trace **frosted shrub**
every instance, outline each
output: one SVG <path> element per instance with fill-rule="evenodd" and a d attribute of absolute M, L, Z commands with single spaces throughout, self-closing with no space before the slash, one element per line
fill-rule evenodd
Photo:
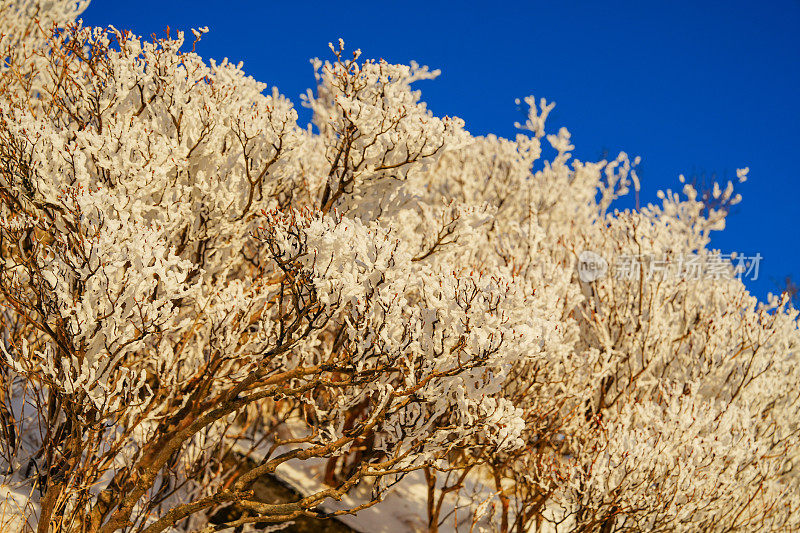
<path fill-rule="evenodd" d="M 544 122 L 554 104 L 529 98 L 530 118 L 515 139 L 470 136 L 459 119 L 433 116 L 411 84 L 437 76 L 426 68 L 360 59 L 333 45 L 333 60 L 314 62 L 317 85 L 302 102 L 313 111 L 314 129 L 298 126 L 294 104 L 229 62 L 206 61 L 185 46 L 184 35 L 149 42 L 117 29 L 87 28 L 75 20 L 85 3 L 17 1 L 0 7 L 0 301 L 3 339 L 0 369 L 2 508 L 9 527 L 65 532 L 218 530 L 233 526 L 353 513 L 376 504 L 408 474 L 421 469 L 428 484 L 428 528 L 438 529 L 446 502 L 466 499 L 457 528 L 492 531 L 769 530 L 798 528 L 800 493 L 794 468 L 798 439 L 798 313 L 780 298 L 760 305 L 734 275 L 697 279 L 644 275 L 581 280 L 574 265 L 585 249 L 607 259 L 627 255 L 710 257 L 708 232 L 724 228 L 725 207 L 737 201 L 732 185 L 714 188 L 712 207 L 690 186 L 638 211 L 614 211 L 614 201 L 639 185 L 634 161 L 624 154 L 611 161 L 577 162 L 567 129 L 547 135 Z M 258 501 L 251 484 L 288 463 L 326 465 L 318 490 L 289 503 Z M 367 487 L 356 502 L 324 515 L 319 507 L 350 494 L 356 486 Z M 540 160 L 543 141 L 557 153 L 551 161 Z M 208 525 L 221 509 L 229 510 L 225 524 Z"/>

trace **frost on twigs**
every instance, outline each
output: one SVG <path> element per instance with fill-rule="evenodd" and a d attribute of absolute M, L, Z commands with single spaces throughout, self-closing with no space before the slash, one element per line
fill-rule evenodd
<path fill-rule="evenodd" d="M 577 258 L 712 258 L 709 233 L 723 227 L 728 207 L 739 201 L 732 184 L 663 192 L 659 204 L 620 212 L 616 200 L 640 188 L 634 157 L 587 162 L 573 160 L 574 143 L 566 127 L 548 135 L 544 124 L 554 104 L 528 98 L 529 118 L 515 139 L 470 136 L 458 118 L 434 116 L 415 85 L 438 75 L 424 67 L 364 59 L 335 44 L 331 61 L 314 60 L 317 85 L 302 101 L 313 111 L 313 127 L 299 127 L 292 102 L 227 61 L 205 61 L 193 51 L 183 53 L 184 35 L 149 42 L 117 29 L 87 28 L 73 21 L 84 3 L 14 2 L 0 9 L 0 296 L 0 463 L 8 523 L 51 532 L 188 531 L 288 522 L 340 502 L 331 515 L 353 513 L 379 503 L 396 484 L 423 480 L 421 519 L 434 532 L 440 525 L 465 531 L 790 530 L 800 527 L 796 461 L 798 408 L 797 313 L 783 297 L 760 305 L 724 261 L 712 277 L 660 276 L 643 270 L 616 277 L 612 268 L 588 279 L 580 278 Z M 319 479 L 301 499 L 281 504 L 256 500 L 251 483 L 290 464 Z M 542 142 L 548 142 L 556 156 L 542 161 Z"/>

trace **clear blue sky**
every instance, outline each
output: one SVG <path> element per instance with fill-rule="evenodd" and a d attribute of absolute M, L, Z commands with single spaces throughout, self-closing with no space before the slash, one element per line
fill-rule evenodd
<path fill-rule="evenodd" d="M 735 168 L 750 166 L 750 179 L 738 189 L 745 197 L 730 216 L 727 229 L 712 242 L 723 251 L 763 255 L 759 280 L 748 284 L 758 297 L 775 290 L 787 274 L 800 279 L 800 257 L 797 221 L 800 208 L 800 0 L 701 2 L 697 1 L 507 2 L 364 1 L 360 2 L 240 1 L 94 0 L 82 17 L 88 25 L 115 25 L 145 36 L 165 30 L 207 26 L 212 30 L 197 47 L 201 56 L 245 61 L 245 71 L 299 103 L 298 95 L 314 83 L 309 58 L 330 56 L 326 44 L 342 36 L 349 49 L 361 48 L 365 56 L 397 62 L 415 61 L 443 71 L 439 79 L 420 84 L 424 98 L 435 113 L 460 116 L 473 134 L 515 135 L 513 123 L 524 116 L 513 100 L 530 94 L 556 101 L 557 107 L 548 120 L 550 130 L 564 125 L 572 132 L 577 157 L 588 160 L 621 151 L 641 156 L 642 202 L 655 201 L 657 189 L 678 188 L 678 174 L 735 178 Z"/>

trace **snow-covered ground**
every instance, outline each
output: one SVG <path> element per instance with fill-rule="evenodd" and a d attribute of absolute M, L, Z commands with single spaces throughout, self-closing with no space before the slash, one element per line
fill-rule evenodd
<path fill-rule="evenodd" d="M 426 502 L 426 487 L 423 476 L 415 471 L 394 487 L 380 504 L 361 511 L 356 515 L 340 515 L 339 520 L 355 530 L 365 533 L 386 533 L 427 531 L 425 516 Z M 283 463 L 276 471 L 276 476 L 302 494 L 309 494 L 324 488 L 322 481 L 324 470 L 324 460 L 316 460 L 315 464 L 308 461 Z M 369 500 L 371 490 L 365 486 L 358 486 L 340 501 L 330 500 L 323 503 L 320 507 L 327 512 L 350 508 Z M 453 531 L 444 527 L 443 532 Z"/>
<path fill-rule="evenodd" d="M 427 484 L 423 472 L 419 470 L 408 473 L 400 482 L 394 485 L 378 504 L 360 511 L 355 515 L 340 515 L 338 519 L 355 530 L 364 533 L 427 532 Z M 463 489 L 458 494 L 452 493 L 446 497 L 440 515 L 441 524 L 438 529 L 442 533 L 454 533 L 458 531 L 470 531 L 473 513 L 469 512 L 470 507 L 474 508 L 492 497 L 492 492 L 485 487 L 467 480 Z M 326 488 L 323 482 L 326 461 L 323 457 L 304 460 L 291 460 L 280 465 L 275 472 L 276 477 L 300 493 L 307 495 Z M 348 509 L 369 501 L 371 494 L 371 484 L 365 480 L 339 501 L 328 499 L 319 506 L 326 512 Z M 248 455 L 255 461 L 263 460 L 257 451 Z M 299 435 L 302 431 L 300 424 L 290 425 Z M 474 529 L 475 533 L 481 532 L 483 523 L 479 522 Z M 275 454 L 284 453 L 289 448 L 276 450 Z"/>
<path fill-rule="evenodd" d="M 27 516 L 34 520 L 38 513 L 36 507 L 32 500 L 32 489 L 24 485 L 15 487 L 3 484 L 0 484 L 0 531 L 7 533 L 15 533 L 23 530 L 26 524 L 24 519 Z M 29 523 L 28 526 L 35 528 L 35 523 Z"/>

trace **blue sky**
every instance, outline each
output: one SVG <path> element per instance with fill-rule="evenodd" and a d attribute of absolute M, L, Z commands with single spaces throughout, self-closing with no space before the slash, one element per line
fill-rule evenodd
<path fill-rule="evenodd" d="M 327 43 L 343 37 L 349 48 L 361 48 L 365 57 L 384 58 L 393 62 L 417 61 L 443 71 L 439 79 L 418 85 L 433 112 L 462 117 L 473 134 L 515 135 L 514 122 L 524 118 L 524 111 L 514 104 L 515 98 L 533 94 L 558 103 L 547 122 L 551 131 L 565 125 L 572 133 L 578 159 L 593 160 L 621 151 L 641 156 L 642 202 L 655 201 L 657 189 L 679 188 L 678 175 L 735 180 L 736 167 L 750 166 L 750 179 L 738 188 L 745 200 L 734 208 L 725 231 L 715 236 L 713 245 L 725 252 L 763 255 L 759 279 L 748 284 L 760 298 L 777 289 L 787 274 L 800 279 L 800 255 L 797 222 L 800 211 L 800 100 L 800 0 L 701 2 L 680 1 L 528 2 L 366 2 L 152 1 L 94 0 L 82 17 L 88 25 L 115 25 L 145 36 L 162 31 L 207 26 L 212 30 L 197 47 L 201 56 L 245 61 L 245 70 L 256 78 L 277 87 L 299 107 L 299 95 L 314 83 L 310 57 L 329 57 Z"/>

